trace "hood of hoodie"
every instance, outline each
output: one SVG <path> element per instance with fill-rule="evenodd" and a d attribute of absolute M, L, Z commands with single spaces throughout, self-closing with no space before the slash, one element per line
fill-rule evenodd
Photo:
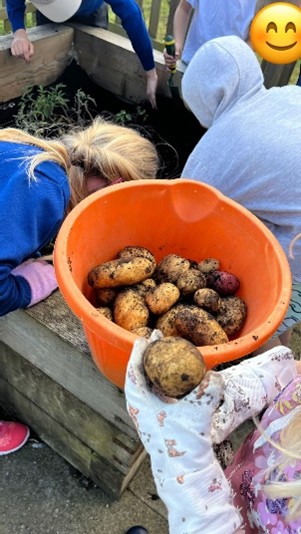
<path fill-rule="evenodd" d="M 263 77 L 260 65 L 254 52 L 243 40 L 236 36 L 227 36 L 214 39 L 201 46 L 190 62 L 182 78 L 182 96 L 184 101 L 199 121 L 203 127 L 208 128 L 237 102 L 250 98 L 263 89 Z"/>

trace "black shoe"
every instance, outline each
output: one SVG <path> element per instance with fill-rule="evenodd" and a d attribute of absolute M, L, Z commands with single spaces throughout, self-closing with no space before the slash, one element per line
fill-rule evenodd
<path fill-rule="evenodd" d="M 148 530 L 143 527 L 139 525 L 132 527 L 125 532 L 125 534 L 148 534 Z"/>

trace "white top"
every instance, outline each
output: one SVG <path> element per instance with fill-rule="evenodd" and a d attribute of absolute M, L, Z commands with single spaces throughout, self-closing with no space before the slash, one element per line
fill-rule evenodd
<path fill-rule="evenodd" d="M 253 18 L 256 4 L 256 0 L 187 0 L 194 10 L 193 15 L 184 46 L 181 60 L 187 65 L 199 47 L 206 42 L 214 38 L 230 35 L 236 35 L 247 41 L 249 33 L 249 27 Z"/>

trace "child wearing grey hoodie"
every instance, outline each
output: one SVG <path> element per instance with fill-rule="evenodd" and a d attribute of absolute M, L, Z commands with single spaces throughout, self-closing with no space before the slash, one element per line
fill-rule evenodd
<path fill-rule="evenodd" d="M 182 177 L 196 180 L 209 184 L 248 209 L 266 225 L 280 242 L 289 260 L 293 278 L 291 302 L 286 316 L 277 333 L 278 337 L 269 341 L 264 350 L 281 343 L 287 345 L 290 340 L 291 327 L 301 321 L 301 241 L 296 241 L 293 259 L 289 254 L 289 244 L 294 237 L 301 232 L 301 89 L 296 86 L 265 88 L 261 68 L 256 56 L 250 47 L 238 36 L 227 36 L 211 40 L 201 46 L 188 65 L 182 80 L 182 93 L 184 101 L 202 125 L 207 130 L 190 155 L 182 171 Z"/>

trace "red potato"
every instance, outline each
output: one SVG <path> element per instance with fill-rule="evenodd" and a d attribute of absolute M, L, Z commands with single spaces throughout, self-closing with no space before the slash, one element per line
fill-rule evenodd
<path fill-rule="evenodd" d="M 220 296 L 224 297 L 234 295 L 238 290 L 240 286 L 240 282 L 238 278 L 233 274 L 229 272 L 219 270 L 215 270 L 207 275 L 207 287 L 215 290 Z"/>

